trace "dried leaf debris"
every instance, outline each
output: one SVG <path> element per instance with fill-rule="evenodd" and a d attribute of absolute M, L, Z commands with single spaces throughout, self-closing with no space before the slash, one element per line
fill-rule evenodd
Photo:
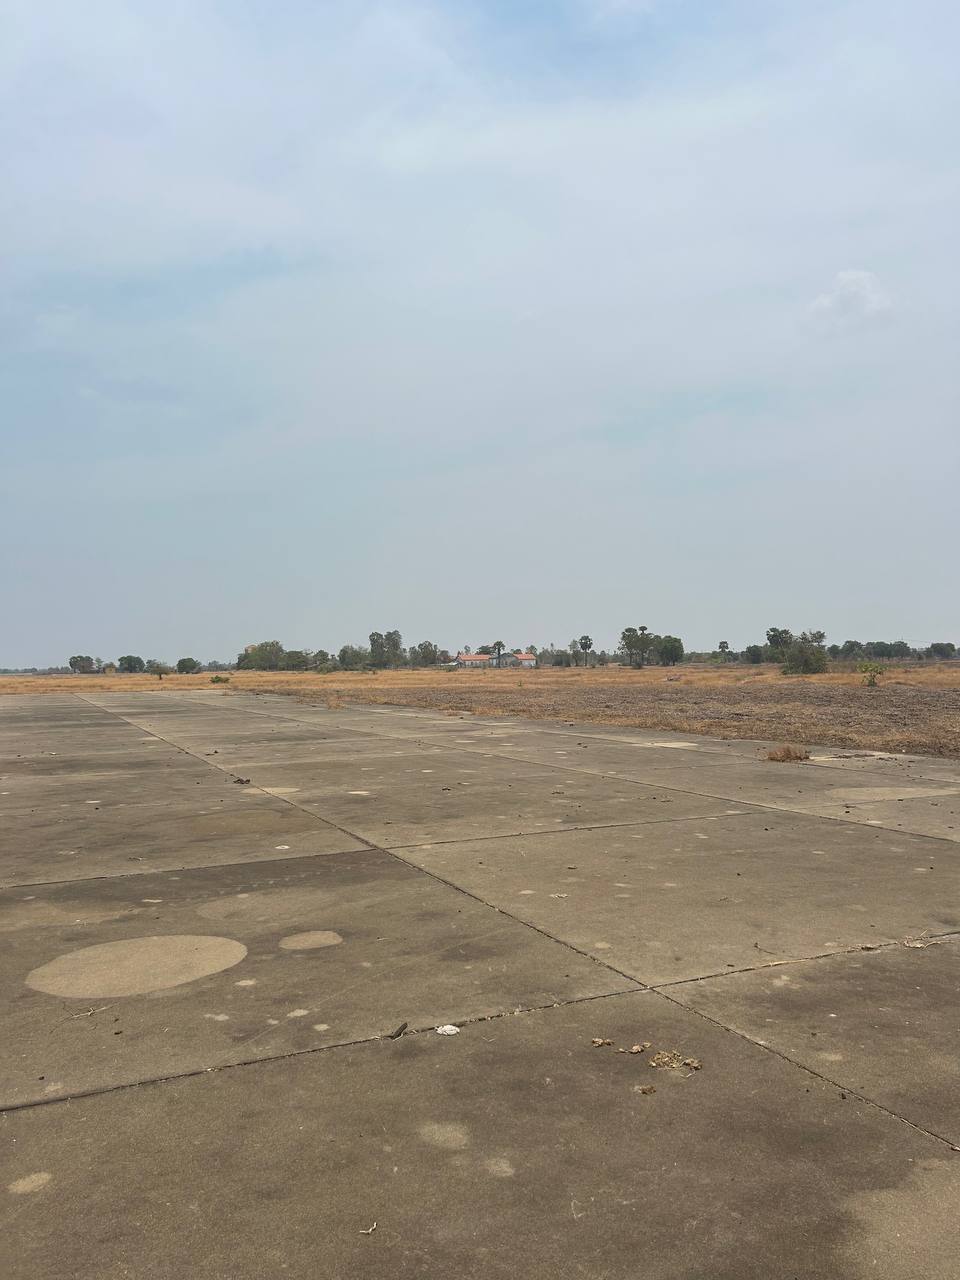
<path fill-rule="evenodd" d="M 703 1067 L 702 1060 L 693 1056 L 685 1055 L 677 1049 L 659 1050 L 647 1058 L 648 1065 L 654 1068 L 686 1071 L 688 1077 Z M 617 1053 L 622 1054 L 641 1055 L 651 1048 L 651 1041 L 643 1041 L 632 1044 L 629 1048 L 617 1047 Z M 591 1045 L 596 1048 L 615 1046 L 611 1038 L 597 1036 L 592 1038 Z M 639 1090 L 643 1092 L 654 1092 L 654 1087 L 650 1086 Z"/>

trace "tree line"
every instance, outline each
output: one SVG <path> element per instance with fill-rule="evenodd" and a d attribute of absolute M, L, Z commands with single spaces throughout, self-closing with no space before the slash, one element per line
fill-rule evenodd
<path fill-rule="evenodd" d="M 509 647 L 501 640 L 478 646 L 476 653 L 489 656 L 500 666 L 504 654 L 532 654 L 540 667 L 604 666 L 612 662 L 639 668 L 649 665 L 674 666 L 681 662 L 742 663 L 750 665 L 777 663 L 789 674 L 807 674 L 826 671 L 830 660 L 854 663 L 889 660 L 950 661 L 960 657 L 957 644 L 945 640 L 922 647 L 912 647 L 905 641 L 846 641 L 827 645 L 825 631 L 811 629 L 794 634 L 788 627 L 769 627 L 763 643 L 753 643 L 736 652 L 724 639 L 711 651 L 687 651 L 680 637 L 653 632 L 645 625 L 624 627 L 615 650 L 596 649 L 589 633 L 571 639 L 567 645 Z M 270 640 L 247 646 L 233 664 L 181 656 L 174 664 L 133 654 L 123 654 L 114 662 L 83 654 L 70 656 L 67 667 L 19 670 L 39 674 L 76 673 L 80 674 L 145 673 L 158 675 L 241 670 L 334 672 L 450 666 L 456 660 L 450 651 L 429 640 L 405 647 L 399 630 L 370 632 L 367 645 L 345 644 L 336 651 L 285 648 L 280 641 Z M 465 644 L 460 652 L 470 655 L 471 647 Z"/>
<path fill-rule="evenodd" d="M 69 658 L 67 668 L 49 668 L 43 674 L 54 674 L 68 670 L 77 674 L 149 673 L 160 676 L 173 673 L 192 674 L 204 671 L 223 671 L 231 669 L 229 664 L 214 661 L 205 663 L 191 657 L 181 657 L 173 666 L 156 658 L 144 659 L 138 655 L 127 654 L 119 657 L 116 662 L 88 655 L 74 655 Z"/>
<path fill-rule="evenodd" d="M 950 661 L 958 657 L 957 644 L 947 641 L 935 642 L 923 647 L 910 646 L 905 640 L 887 641 L 872 641 L 846 640 L 842 643 L 826 644 L 826 633 L 821 630 L 809 630 L 794 634 L 789 628 L 771 627 L 766 630 L 766 642 L 749 644 L 740 652 L 732 651 L 727 641 L 720 641 L 716 650 L 709 653 L 690 653 L 688 659 L 694 661 L 742 662 L 753 665 L 772 663 L 782 664 L 785 674 L 813 674 L 827 671 L 830 660 L 857 664 L 881 660 L 934 661 Z"/>

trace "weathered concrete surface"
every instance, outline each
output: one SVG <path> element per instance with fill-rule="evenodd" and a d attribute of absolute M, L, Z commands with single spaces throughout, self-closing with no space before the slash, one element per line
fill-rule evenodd
<path fill-rule="evenodd" d="M 652 985 L 788 959 L 795 959 L 960 929 L 960 860 L 953 845 L 804 816 L 751 810 L 727 816 L 529 837 L 419 846 L 399 851 L 404 858 Z"/>
<path fill-rule="evenodd" d="M 10 1280 L 106 1280 L 127 1275 L 147 1280 L 193 1275 L 234 1280 L 284 1274 L 302 1280 L 388 1275 L 549 1280 L 578 1276 L 767 1280 L 774 1275 L 808 1279 L 955 1280 L 960 1165 L 946 1147 L 851 1096 L 648 992 L 468 1026 L 454 1039 L 428 1033 L 8 1115 L 5 1179 L 49 1179 L 10 1201 L 18 1229 L 6 1236 Z M 699 1072 L 651 1069 L 645 1056 L 617 1053 L 641 1038 L 703 1061 Z M 616 1042 L 595 1049 L 593 1036 Z"/>
<path fill-rule="evenodd" d="M 958 1053 L 960 1049 L 960 939 L 945 940 L 911 939 L 903 946 L 732 975 L 710 982 L 684 984 L 671 992 L 676 999 L 830 1077 L 843 1079 L 850 1087 L 924 1127 L 939 1133 L 960 1149 L 960 1088 L 958 1084 Z"/>
<path fill-rule="evenodd" d="M 171 875 L 143 875 L 10 891 L 0 896 L 0 1023 L 16 1052 L 0 1068 L 0 1106 L 56 1096 L 386 1035 L 406 1021 L 412 1029 L 627 990 L 635 983 L 375 850 L 197 870 Z M 228 966 L 183 985 L 161 988 L 156 945 L 140 962 L 137 939 L 164 938 L 163 960 L 189 953 L 191 938 L 220 937 L 246 950 Z M 106 973 L 91 967 L 85 951 L 91 945 L 108 948 Z M 121 997 L 132 986 L 138 999 Z"/>
<path fill-rule="evenodd" d="M 465 1277 L 882 1280 L 954 1280 L 960 1239 L 956 1057 L 960 937 L 960 851 L 952 824 L 960 779 L 951 763 L 817 750 L 808 765 L 772 765 L 763 744 L 374 708 L 301 706 L 287 698 L 158 693 L 0 700 L 0 1101 L 4 1103 L 0 1219 L 11 1280 L 207 1277 Z M 652 1055 L 673 1049 L 702 1067 L 652 1068 Z M 443 1021 L 462 1027 L 448 1038 L 431 1029 Z"/>

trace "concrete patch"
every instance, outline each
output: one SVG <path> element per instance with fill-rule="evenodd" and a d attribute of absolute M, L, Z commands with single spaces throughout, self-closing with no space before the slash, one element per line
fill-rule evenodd
<path fill-rule="evenodd" d="M 244 945 L 228 938 L 181 935 L 136 938 L 95 945 L 64 954 L 31 971 L 25 979 L 27 986 L 50 995 L 79 999 L 140 995 L 179 986 L 227 969 L 239 963 L 248 954 Z"/>
<path fill-rule="evenodd" d="M 310 950 L 338 945 L 343 942 L 343 937 L 338 933 L 332 930 L 315 930 L 287 936 L 281 939 L 278 945 L 283 949 L 295 951 Z"/>

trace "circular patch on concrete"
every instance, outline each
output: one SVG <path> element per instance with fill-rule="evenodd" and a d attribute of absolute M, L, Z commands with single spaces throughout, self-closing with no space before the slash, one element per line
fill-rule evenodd
<path fill-rule="evenodd" d="M 337 945 L 343 942 L 342 936 L 337 932 L 330 930 L 316 930 L 290 935 L 282 939 L 279 944 L 282 949 L 293 950 L 304 950 L 328 947 Z"/>
<path fill-rule="evenodd" d="M 145 937 L 95 945 L 65 954 L 31 971 L 26 978 L 26 984 L 37 991 L 68 998 L 97 998 L 145 994 L 179 986 L 230 968 L 240 962 L 247 954 L 247 947 L 230 938 L 194 935 L 172 935 Z"/>

